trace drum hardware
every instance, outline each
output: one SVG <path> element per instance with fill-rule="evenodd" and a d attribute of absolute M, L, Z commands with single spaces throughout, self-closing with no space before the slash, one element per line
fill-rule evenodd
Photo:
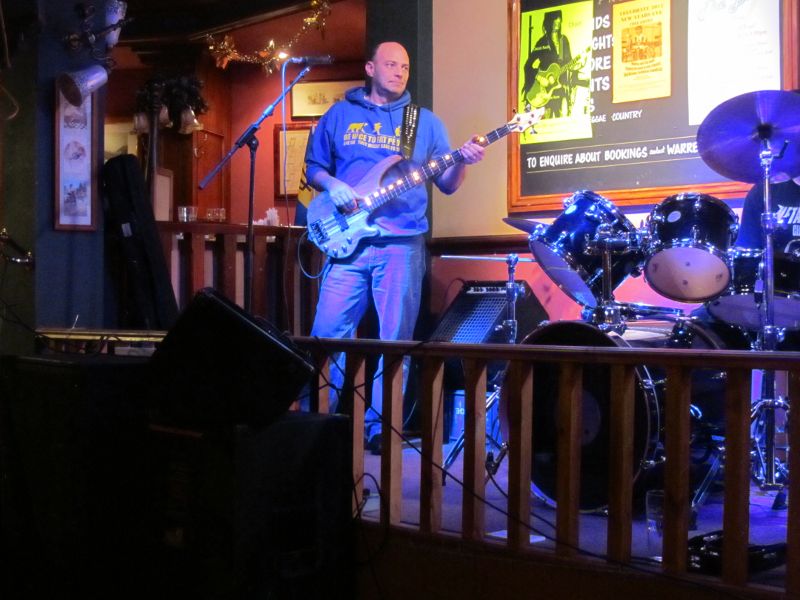
<path fill-rule="evenodd" d="M 612 254 L 629 252 L 633 248 L 638 246 L 638 239 L 635 233 L 615 237 L 615 232 L 610 223 L 602 223 L 597 228 L 594 238 L 586 243 L 585 250 L 590 256 L 599 254 L 602 258 L 602 274 L 601 297 L 600 302 L 588 314 L 588 320 L 598 326 L 603 331 L 614 330 L 621 334 L 625 327 L 621 306 L 616 303 L 613 293 L 612 270 Z"/>
<path fill-rule="evenodd" d="M 733 180 L 763 184 L 763 210 L 761 217 L 763 251 L 762 282 L 756 285 L 756 293 L 760 297 L 759 314 L 759 329 L 755 344 L 757 350 L 775 350 L 779 341 L 781 328 L 775 326 L 775 283 L 773 235 L 778 220 L 771 208 L 771 182 L 773 178 L 788 179 L 800 174 L 800 128 L 797 124 L 797 116 L 800 112 L 800 95 L 792 92 L 766 90 L 742 94 L 720 104 L 709 113 L 698 129 L 697 140 L 699 154 L 706 164 L 718 173 Z M 789 469 L 775 456 L 775 410 L 788 410 L 788 403 L 776 397 L 775 370 L 762 370 L 761 397 L 752 409 L 753 478 L 764 490 L 781 490 L 772 506 L 779 509 L 783 503 L 783 488 Z M 773 170 L 775 161 L 779 161 L 780 171 Z"/>

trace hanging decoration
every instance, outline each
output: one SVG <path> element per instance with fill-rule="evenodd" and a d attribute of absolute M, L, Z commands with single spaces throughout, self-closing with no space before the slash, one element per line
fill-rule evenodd
<path fill-rule="evenodd" d="M 280 68 L 282 61 L 289 56 L 291 50 L 300 37 L 310 30 L 318 29 L 323 37 L 327 18 L 331 12 L 329 0 L 311 0 L 312 14 L 304 19 L 302 27 L 285 45 L 277 46 L 274 40 L 270 40 L 265 47 L 249 54 L 241 53 L 236 49 L 233 37 L 227 34 L 220 41 L 209 34 L 206 39 L 210 53 L 214 58 L 218 68 L 225 69 L 231 61 L 248 63 L 260 65 L 268 76 Z"/>

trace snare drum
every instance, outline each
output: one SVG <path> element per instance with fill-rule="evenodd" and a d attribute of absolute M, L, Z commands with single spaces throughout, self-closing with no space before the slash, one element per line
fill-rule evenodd
<path fill-rule="evenodd" d="M 757 283 L 763 275 L 763 249 L 735 248 L 731 253 L 732 274 L 731 283 L 721 296 L 708 304 L 708 310 L 717 319 L 754 331 L 760 329 L 760 306 L 762 294 L 756 289 Z M 774 326 L 790 330 L 800 330 L 800 258 L 790 254 L 774 253 Z"/>
<path fill-rule="evenodd" d="M 734 212 L 722 201 L 708 195 L 692 193 L 684 193 L 669 197 L 655 207 L 648 218 L 649 241 L 644 271 L 648 284 L 657 292 L 670 299 L 688 302 L 701 302 L 717 296 L 725 290 L 730 281 L 730 273 L 728 251 L 738 233 L 738 219 Z"/>
<path fill-rule="evenodd" d="M 608 347 L 679 348 L 708 349 L 750 349 L 750 340 L 738 327 L 709 325 L 686 319 L 641 321 L 629 326 L 622 335 L 603 331 L 585 322 L 567 321 L 548 324 L 533 331 L 523 342 L 527 344 Z M 595 511 L 607 506 L 610 456 L 610 368 L 604 365 L 585 365 L 583 369 L 580 510 Z M 560 370 L 547 362 L 535 365 L 533 405 L 532 458 L 531 474 L 533 492 L 549 504 L 556 504 L 558 380 Z M 642 470 L 656 459 L 661 449 L 666 375 L 661 367 L 642 365 L 635 369 L 636 385 L 635 395 L 633 471 L 637 480 Z M 724 432 L 724 400 L 725 374 L 715 369 L 694 369 L 692 376 L 692 395 L 693 433 L 695 438 L 705 440 L 701 434 L 720 435 Z M 501 402 L 501 420 L 507 428 L 507 406 Z"/>
<path fill-rule="evenodd" d="M 601 254 L 587 252 L 587 245 L 594 240 L 600 225 L 607 225 L 613 237 L 635 237 L 637 231 L 630 222 L 609 200 L 592 191 L 585 190 L 577 192 L 565 201 L 567 208 L 549 227 L 541 226 L 529 236 L 529 245 L 532 253 L 546 274 L 569 296 L 583 306 L 594 307 L 602 297 L 603 273 Z M 617 287 L 630 275 L 639 276 L 643 257 L 639 248 L 632 248 L 612 255 L 611 275 L 612 290 Z"/>

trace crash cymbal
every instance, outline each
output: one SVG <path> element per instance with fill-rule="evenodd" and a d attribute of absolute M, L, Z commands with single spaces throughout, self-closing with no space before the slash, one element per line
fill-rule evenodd
<path fill-rule="evenodd" d="M 800 172 L 800 94 L 786 91 L 766 90 L 746 93 L 727 100 L 713 109 L 703 121 L 697 132 L 698 152 L 705 163 L 713 170 L 723 176 L 736 181 L 755 183 L 764 179 L 759 156 L 766 140 L 773 153 L 778 154 L 787 140 L 788 145 L 782 158 L 774 160 L 771 171 L 774 176 L 796 177 Z"/>
<path fill-rule="evenodd" d="M 523 218 L 506 217 L 502 219 L 506 224 L 510 225 L 527 233 L 531 233 L 539 225 L 546 225 L 539 222 Z"/>

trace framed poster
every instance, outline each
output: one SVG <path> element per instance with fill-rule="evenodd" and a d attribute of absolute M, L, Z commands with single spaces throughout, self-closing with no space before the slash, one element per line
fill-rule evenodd
<path fill-rule="evenodd" d="M 345 80 L 343 81 L 319 81 L 301 82 L 295 85 L 291 92 L 292 108 L 292 118 L 309 118 L 321 116 L 336 102 L 344 98 L 346 91 L 352 88 L 365 85 L 363 80 Z"/>
<path fill-rule="evenodd" d="M 282 124 L 274 124 L 274 164 L 275 198 L 286 196 L 296 199 L 300 188 L 300 183 L 303 170 L 306 147 L 313 123 L 309 122 L 286 123 L 286 136 L 284 141 Z"/>
<path fill-rule="evenodd" d="M 61 92 L 56 90 L 55 128 L 55 186 L 54 227 L 58 230 L 96 230 L 96 148 L 93 142 L 94 134 L 93 95 L 87 97 L 80 106 L 74 106 L 67 101 Z"/>
<path fill-rule="evenodd" d="M 693 191 L 725 198 L 743 197 L 751 184 L 729 180 L 708 167 L 698 153 L 696 139 L 698 127 L 713 108 L 730 98 L 750 91 L 797 87 L 797 58 L 783 60 L 797 44 L 797 31 L 788 29 L 781 19 L 792 11 L 789 0 L 738 0 L 730 2 L 651 0 L 509 0 L 511 57 L 508 95 L 519 112 L 528 106 L 545 108 L 545 117 L 534 130 L 510 140 L 508 212 L 562 210 L 562 199 L 580 189 L 590 189 L 621 205 L 655 204 L 679 192 Z M 741 160 L 760 160 L 755 155 Z"/>

